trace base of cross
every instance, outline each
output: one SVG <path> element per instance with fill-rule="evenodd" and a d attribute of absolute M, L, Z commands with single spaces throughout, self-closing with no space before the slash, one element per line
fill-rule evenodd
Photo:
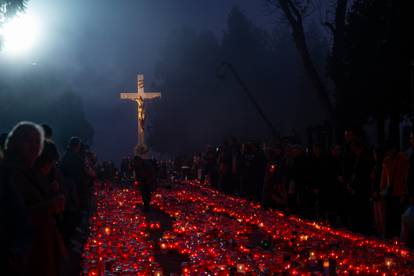
<path fill-rule="evenodd" d="M 135 147 L 135 154 L 141 157 L 145 157 L 147 155 L 148 151 L 149 151 L 147 146 L 145 145 L 140 144 Z"/>

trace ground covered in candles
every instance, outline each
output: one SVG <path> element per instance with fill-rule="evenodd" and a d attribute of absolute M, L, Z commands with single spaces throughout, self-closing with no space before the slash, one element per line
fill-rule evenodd
<path fill-rule="evenodd" d="M 171 275 L 232 275 L 236 274 L 265 275 L 413 275 L 414 267 L 414 254 L 395 242 L 388 243 L 339 230 L 291 216 L 286 216 L 281 212 L 273 210 L 264 210 L 259 206 L 238 198 L 225 195 L 195 182 L 178 183 L 170 189 L 160 188 L 154 193 L 151 212 L 143 213 L 139 207 L 142 203 L 138 191 L 130 188 L 118 188 L 111 190 L 100 188 L 96 190 L 97 208 L 96 214 L 91 218 L 90 236 L 85 246 L 82 259 L 83 275 Z"/>

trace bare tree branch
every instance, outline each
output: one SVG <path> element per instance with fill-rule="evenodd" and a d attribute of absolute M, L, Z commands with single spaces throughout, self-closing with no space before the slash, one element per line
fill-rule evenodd
<path fill-rule="evenodd" d="M 301 9 L 299 4 L 293 0 L 277 0 L 277 3 L 288 21 L 292 30 L 292 35 L 305 69 L 309 78 L 314 85 L 316 94 L 320 101 L 329 118 L 334 119 L 335 115 L 333 105 L 330 97 L 329 92 L 320 75 L 310 55 L 309 49 L 306 40 L 303 23 L 303 16 L 301 12 Z"/>
<path fill-rule="evenodd" d="M 287 4 L 288 9 L 292 10 L 291 11 L 291 15 L 293 12 L 293 14 L 296 18 L 296 21 L 299 23 L 303 22 L 302 21 L 302 15 L 299 10 L 297 6 L 291 1 L 293 0 L 279 0 L 280 4 L 282 2 L 286 2 Z M 282 7 L 282 4 L 281 5 Z"/>

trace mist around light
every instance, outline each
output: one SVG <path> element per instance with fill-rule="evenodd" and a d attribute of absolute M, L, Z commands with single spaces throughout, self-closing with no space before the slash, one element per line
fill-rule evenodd
<path fill-rule="evenodd" d="M 26 13 L 22 13 L 6 22 L 0 31 L 0 34 L 3 36 L 4 42 L 2 53 L 11 56 L 19 56 L 27 54 L 36 46 L 38 45 L 39 39 L 41 32 L 40 22 L 34 15 Z"/>

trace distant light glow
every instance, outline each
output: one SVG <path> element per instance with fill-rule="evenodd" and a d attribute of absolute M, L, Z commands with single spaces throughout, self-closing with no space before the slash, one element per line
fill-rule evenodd
<path fill-rule="evenodd" d="M 20 14 L 6 22 L 0 32 L 4 39 L 4 43 L 2 51 L 9 55 L 21 55 L 28 52 L 29 50 L 33 48 L 37 41 L 40 33 L 40 28 L 38 20 L 32 15 L 24 13 Z"/>

